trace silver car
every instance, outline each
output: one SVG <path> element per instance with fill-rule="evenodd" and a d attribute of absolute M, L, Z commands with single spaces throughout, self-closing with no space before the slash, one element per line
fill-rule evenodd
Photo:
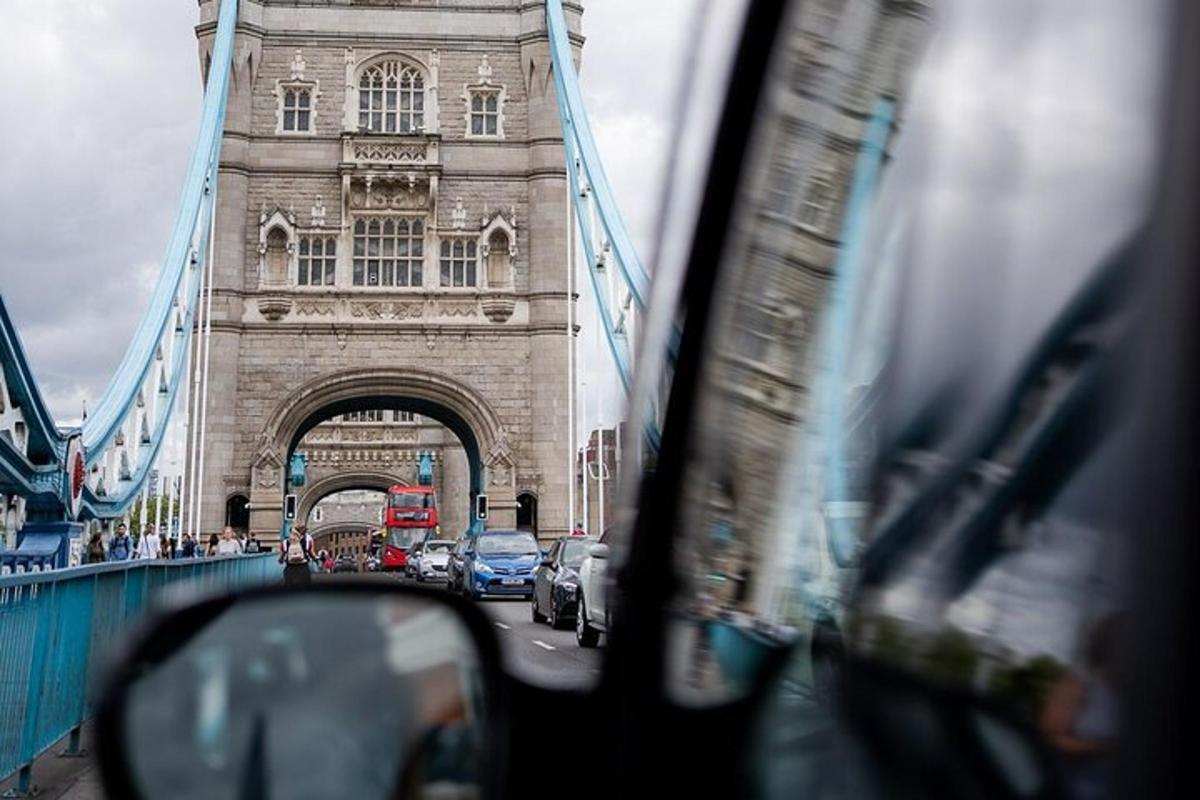
<path fill-rule="evenodd" d="M 447 576 L 447 568 L 450 552 L 454 544 L 453 540 L 426 540 L 414 563 L 410 562 L 418 582 L 429 580 L 441 582 L 445 581 Z"/>

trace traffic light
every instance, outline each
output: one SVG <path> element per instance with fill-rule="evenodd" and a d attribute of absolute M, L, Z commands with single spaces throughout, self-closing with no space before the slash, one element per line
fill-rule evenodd
<path fill-rule="evenodd" d="M 288 494 L 285 496 L 284 515 L 284 519 L 287 521 L 293 521 L 296 519 L 297 509 L 297 496 L 294 494 Z"/>
<path fill-rule="evenodd" d="M 486 520 L 488 517 L 488 497 L 484 494 L 476 495 L 475 504 L 476 518 L 480 520 Z"/>

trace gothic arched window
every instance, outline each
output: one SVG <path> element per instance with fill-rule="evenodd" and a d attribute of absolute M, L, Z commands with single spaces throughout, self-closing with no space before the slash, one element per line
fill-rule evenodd
<path fill-rule="evenodd" d="M 288 262 L 288 236 L 280 227 L 273 227 L 268 234 L 266 241 L 266 271 L 265 282 L 271 284 L 281 284 L 286 281 Z"/>
<path fill-rule="evenodd" d="M 508 236 L 501 229 L 492 233 L 488 240 L 487 273 L 489 287 L 503 288 L 512 286 L 510 245 Z"/>
<path fill-rule="evenodd" d="M 363 71 L 359 80 L 359 129 L 375 133 L 391 133 L 410 134 L 422 132 L 425 126 L 424 107 L 424 78 L 417 69 L 397 61 L 386 61 L 371 66 Z"/>

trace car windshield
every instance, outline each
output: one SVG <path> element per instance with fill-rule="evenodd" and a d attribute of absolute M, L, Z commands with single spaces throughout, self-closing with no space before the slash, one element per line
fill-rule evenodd
<path fill-rule="evenodd" d="M 428 493 L 408 492 L 400 492 L 389 495 L 389 505 L 393 508 L 433 508 L 433 495 Z"/>
<path fill-rule="evenodd" d="M 562 562 L 565 566 L 576 568 L 580 566 L 588 552 L 588 548 L 595 543 L 593 539 L 574 539 L 565 541 L 562 553 Z"/>
<path fill-rule="evenodd" d="M 444 552 L 448 552 L 451 548 L 451 543 L 444 541 L 432 541 L 425 544 L 423 552 L 429 553 Z"/>
<path fill-rule="evenodd" d="M 394 548 L 403 549 L 408 549 L 422 533 L 421 529 L 409 528 L 394 528 L 389 529 L 388 544 Z"/>
<path fill-rule="evenodd" d="M 484 536 L 480 537 L 477 548 L 480 555 L 535 555 L 539 553 L 537 542 L 532 535 L 505 535 L 501 536 Z"/>

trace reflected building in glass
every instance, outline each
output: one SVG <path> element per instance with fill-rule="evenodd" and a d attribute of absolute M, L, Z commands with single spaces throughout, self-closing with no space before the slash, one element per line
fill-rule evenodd
<path fill-rule="evenodd" d="M 781 616 L 779 589 L 788 586 L 788 575 L 777 581 L 767 566 L 782 559 L 782 523 L 794 530 L 796 519 L 780 520 L 780 479 L 790 448 L 813 412 L 814 351 L 844 247 L 856 181 L 861 182 L 869 130 L 883 128 L 888 142 L 903 118 L 904 95 L 917 49 L 923 40 L 929 11 L 927 2 L 897 1 L 822 0 L 801 4 L 785 34 L 789 40 L 772 67 L 773 77 L 767 86 L 749 182 L 741 188 L 743 200 L 729 257 L 741 261 L 722 289 L 729 301 L 721 328 L 731 333 L 715 341 L 709 381 L 714 388 L 703 410 L 707 434 L 721 441 L 689 488 L 688 506 L 704 517 L 697 529 L 709 531 L 694 565 L 706 602 L 750 612 L 758 618 Z"/>

